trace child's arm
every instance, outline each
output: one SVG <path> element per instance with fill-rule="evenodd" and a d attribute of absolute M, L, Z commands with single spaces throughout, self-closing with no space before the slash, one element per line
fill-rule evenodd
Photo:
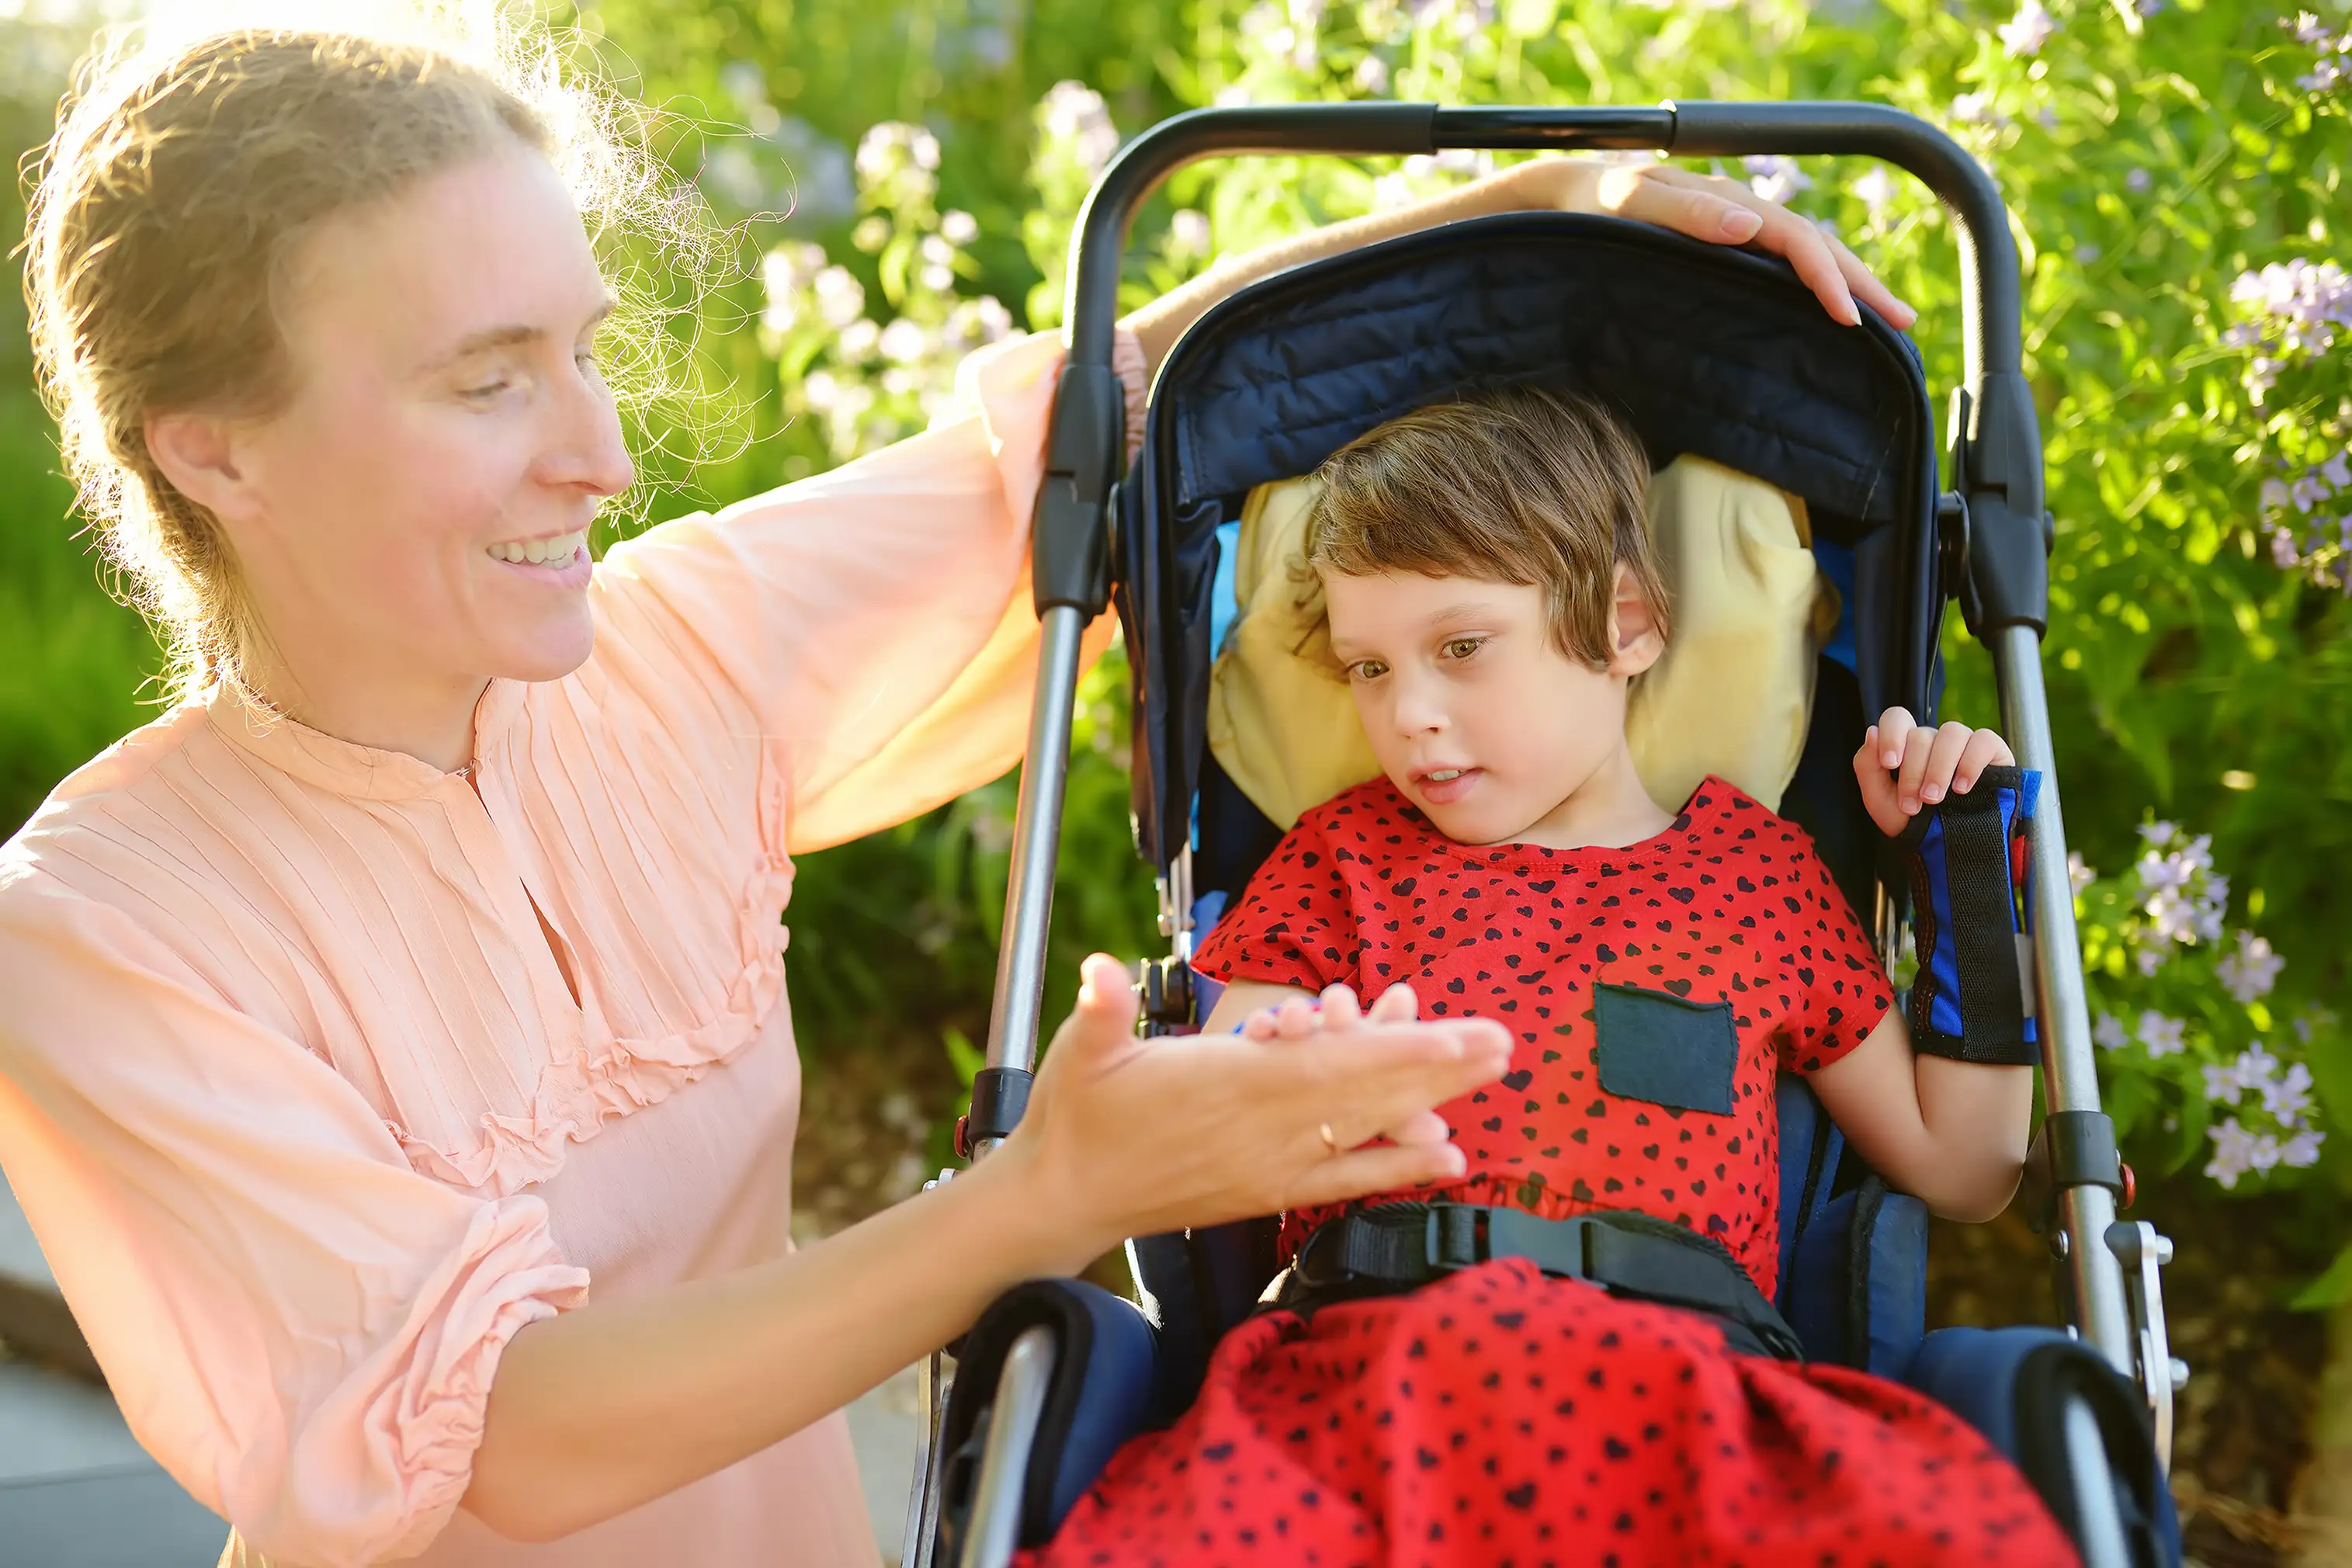
<path fill-rule="evenodd" d="M 2026 1152 L 2032 1090 L 2032 1068 L 1970 1063 L 1914 1051 L 1908 1025 L 1899 1010 L 1889 1012 L 1859 1047 L 1812 1075 L 1811 1085 L 1846 1137 L 1891 1185 L 1922 1198 L 1940 1216 L 1968 1221 L 1990 1220 L 2005 1207 L 2017 1184 Z M 1994 732 L 1951 722 L 1933 731 L 1918 728 L 1906 710 L 1892 708 L 1870 731 L 1854 760 L 1865 805 L 1882 832 L 1897 837 L 1923 806 L 1970 790 L 1985 768 L 2013 763 L 2009 747 Z"/>

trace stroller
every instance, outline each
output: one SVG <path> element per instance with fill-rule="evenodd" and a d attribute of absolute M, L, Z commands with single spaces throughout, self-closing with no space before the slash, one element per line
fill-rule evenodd
<path fill-rule="evenodd" d="M 1871 716 L 1895 702 L 1934 714 L 1944 605 L 1952 597 L 1995 660 L 2006 731 L 2022 764 L 2043 773 L 2028 892 L 2047 1111 L 2028 1167 L 2048 1234 L 2066 1328 L 1925 1330 L 1926 1208 L 1870 1173 L 1794 1076 L 1780 1085 L 1782 1272 L 1778 1303 L 1809 1355 L 1903 1380 L 1957 1411 L 2017 1461 L 2094 1568 L 2178 1562 L 2179 1537 L 2164 1480 L 2174 1394 L 2188 1370 L 2168 1354 L 2158 1273 L 2171 1248 L 2146 1222 L 2118 1220 L 2131 1186 L 2098 1098 L 2040 665 L 2049 544 L 2038 427 L 2021 368 L 2019 265 L 1996 184 L 1961 148 L 1919 120 L 1873 104 L 1696 102 L 1643 109 L 1348 104 L 1204 110 L 1170 120 L 1126 148 L 1090 195 L 1073 261 L 1069 335 L 1035 519 L 1035 599 L 1045 639 L 1021 793 L 988 1056 L 957 1138 L 965 1158 L 982 1157 L 1018 1122 L 1030 1083 L 1081 629 L 1115 599 L 1133 669 L 1133 809 L 1139 853 L 1154 868 L 1171 955 L 1141 968 L 1147 1030 L 1185 1030 L 1208 1010 L 1187 962 L 1196 933 L 1238 894 L 1280 834 L 1209 753 L 1204 713 L 1232 581 L 1219 572 L 1253 487 L 1305 474 L 1370 427 L 1475 383 L 1538 379 L 1596 392 L 1625 414 L 1656 468 L 1691 453 L 1802 498 L 1819 570 L 1843 591 L 1842 623 L 1818 659 L 1809 731 L 1780 809 L 1810 831 L 1834 879 L 1891 957 L 1906 926 L 1907 892 L 1862 807 L 1848 763 Z M 1876 319 L 1838 327 L 1780 261 L 1610 218 L 1529 212 L 1454 223 L 1309 264 L 1257 282 L 1206 313 L 1171 353 L 1152 391 L 1139 462 L 1122 477 L 1123 397 L 1110 366 L 1119 261 L 1131 213 L 1169 171 L 1202 156 L 1254 153 L 1409 154 L 1459 148 L 1868 154 L 1899 164 L 1933 187 L 1955 217 L 1965 275 L 1966 386 L 1953 391 L 1944 489 L 1922 366 L 1909 342 Z M 929 1420 L 919 1449 L 903 1560 L 912 1568 L 992 1565 L 1047 1539 L 1124 1440 L 1183 1411 L 1221 1335 L 1248 1314 L 1276 1268 L 1271 1219 L 1129 1242 L 1142 1306 L 1079 1281 L 1033 1281 L 999 1300 L 959 1345 L 921 1368 Z"/>

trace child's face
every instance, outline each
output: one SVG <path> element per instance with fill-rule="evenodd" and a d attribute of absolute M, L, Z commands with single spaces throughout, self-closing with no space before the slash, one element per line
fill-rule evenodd
<path fill-rule="evenodd" d="M 1345 666 L 1370 743 L 1388 777 L 1449 838 L 1470 845 L 1512 841 L 1574 794 L 1623 747 L 1627 681 L 1654 660 L 1661 646 L 1644 606 L 1622 571 L 1610 644 L 1619 651 L 1608 669 L 1596 671 L 1561 652 L 1549 636 L 1544 592 L 1537 586 L 1403 574 L 1323 576 L 1333 651 Z"/>

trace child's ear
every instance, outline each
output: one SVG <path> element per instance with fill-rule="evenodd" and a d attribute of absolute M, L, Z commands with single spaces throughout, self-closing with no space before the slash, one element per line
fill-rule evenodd
<path fill-rule="evenodd" d="M 1612 656 L 1607 674 L 1631 679 L 1651 668 L 1664 653 L 1664 639 L 1654 607 L 1651 605 L 1630 569 L 1622 563 L 1615 568 L 1613 598 L 1610 622 Z"/>

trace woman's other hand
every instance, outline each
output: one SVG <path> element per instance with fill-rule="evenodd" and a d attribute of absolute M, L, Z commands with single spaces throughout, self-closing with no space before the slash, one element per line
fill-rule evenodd
<path fill-rule="evenodd" d="M 1941 802 L 1948 794 L 1968 794 L 1986 767 L 2013 765 L 2015 756 L 1999 733 L 1954 721 L 1934 729 L 1919 726 L 1906 709 L 1893 707 L 1870 729 L 1854 758 L 1854 768 L 1866 810 L 1882 832 L 1891 837 L 1899 836 L 1922 808 Z"/>
<path fill-rule="evenodd" d="M 1586 159 L 1563 157 L 1531 161 L 1493 175 L 1497 183 L 1518 187 L 1517 205 L 1608 214 L 1660 226 L 1713 244 L 1755 244 L 1787 259 L 1835 320 L 1849 324 L 1858 323 L 1857 297 L 1899 330 L 1912 325 L 1917 311 L 1892 293 L 1847 247 L 1811 221 L 1755 194 L 1743 183 L 1662 164 L 1602 163 Z"/>
<path fill-rule="evenodd" d="M 1315 1028 L 1288 1037 L 1252 1038 L 1250 1033 L 1137 1038 L 1134 1000 L 1124 969 L 1099 953 L 1087 961 L 1078 1005 L 1055 1036 L 1021 1125 L 992 1159 L 1019 1161 L 1043 1210 L 1070 1230 L 1069 1267 L 1076 1268 L 1129 1236 L 1217 1223 L 1460 1177 L 1465 1158 L 1444 1138 L 1359 1147 L 1386 1129 L 1421 1131 L 1420 1114 L 1498 1078 L 1509 1064 L 1511 1037 L 1491 1020 L 1411 1021 L 1408 996 L 1360 1017 L 1349 994 Z"/>

